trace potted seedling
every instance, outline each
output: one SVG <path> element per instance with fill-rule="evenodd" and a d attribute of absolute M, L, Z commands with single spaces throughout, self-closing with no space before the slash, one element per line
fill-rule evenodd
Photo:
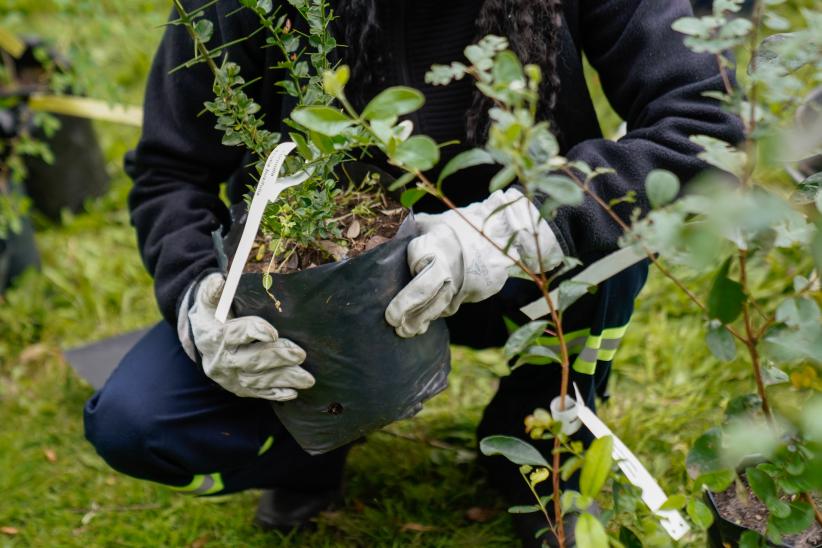
<path fill-rule="evenodd" d="M 66 93 L 71 71 L 69 63 L 40 40 L 31 37 L 21 41 L 3 29 L 5 47 L 2 51 L 2 75 L 0 79 L 0 116 L 4 130 L 7 135 L 4 154 L 8 157 L 4 161 L 21 181 L 34 207 L 49 218 L 59 221 L 61 212 L 64 208 L 74 212 L 81 210 L 86 199 L 102 195 L 107 191 L 109 184 L 104 158 L 89 118 L 74 115 L 47 113 L 48 107 L 32 109 L 32 102 L 41 102 L 44 95 L 51 93 Z"/>
<path fill-rule="evenodd" d="M 325 1 L 295 3 L 297 18 L 293 23 L 264 3 L 248 2 L 245 9 L 255 10 L 273 45 L 282 49 L 287 85 L 280 85 L 298 104 L 288 122 L 293 130 L 287 135 L 297 150 L 285 159 L 284 173 L 305 175 L 302 183 L 287 190 L 265 209 L 260 229 L 233 299 L 235 314 L 261 316 L 277 326 L 280 333 L 306 349 L 308 357 L 304 366 L 316 376 L 317 384 L 293 402 L 274 404 L 277 415 L 305 450 L 317 454 L 348 443 L 379 427 L 418 412 L 423 401 L 445 388 L 450 364 L 447 328 L 438 321 L 424 335 L 407 340 L 396 336 L 383 317 L 386 306 L 411 278 L 404 249 L 417 232 L 412 212 L 386 190 L 392 176 L 364 163 L 350 162 L 376 143 L 376 137 L 362 132 L 330 102 L 342 98 L 348 72 L 345 67 L 330 73 L 333 42 L 329 28 L 332 16 Z M 241 68 L 227 61 L 218 66 L 204 45 L 211 39 L 207 20 L 186 12 L 178 2 L 179 24 L 186 25 L 201 57 L 215 73 L 215 100 L 205 106 L 216 115 L 226 143 L 246 145 L 264 161 L 279 137 L 265 131 L 254 115 L 255 107 L 238 110 L 235 105 L 253 103 L 244 95 Z M 420 92 L 402 87 L 382 91 L 363 111 L 363 118 L 375 122 L 408 114 L 424 103 Z M 219 234 L 214 238 L 225 268 L 231 261 L 247 219 L 244 206 L 223 240 Z M 409 139 L 408 124 L 394 127 L 398 140 Z M 306 23 L 311 27 L 311 46 L 297 46 L 309 36 L 298 29 Z"/>

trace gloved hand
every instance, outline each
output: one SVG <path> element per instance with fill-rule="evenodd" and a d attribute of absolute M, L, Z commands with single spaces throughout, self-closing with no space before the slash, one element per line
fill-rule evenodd
<path fill-rule="evenodd" d="M 306 359 L 306 352 L 290 340 L 280 338 L 276 329 L 262 318 L 255 316 L 233 318 L 222 324 L 214 316 L 224 282 L 223 274 L 215 273 L 207 276 L 198 284 L 190 288 L 184 298 L 178 319 L 178 335 L 187 354 L 196 362 L 198 353 L 202 359 L 202 367 L 207 376 L 229 391 L 241 397 L 252 397 L 278 401 L 287 401 L 297 397 L 297 390 L 309 388 L 315 384 L 315 378 L 299 365 Z"/>
<path fill-rule="evenodd" d="M 513 258 L 521 261 L 532 271 L 549 271 L 560 263 L 563 255 L 555 235 L 533 204 L 519 190 L 495 191 L 486 199 L 458 210 L 465 219 L 452 210 L 439 214 L 416 214 L 415 219 L 423 234 L 409 243 L 407 254 L 410 270 L 416 276 L 390 302 L 385 312 L 386 319 L 399 336 L 408 338 L 425 333 L 431 321 L 454 314 L 463 302 L 478 302 L 495 294 L 501 290 L 510 274 L 519 270 L 513 261 L 488 241 L 490 239 Z M 538 233 L 540 265 L 534 231 Z M 474 228 L 481 228 L 485 237 Z"/>

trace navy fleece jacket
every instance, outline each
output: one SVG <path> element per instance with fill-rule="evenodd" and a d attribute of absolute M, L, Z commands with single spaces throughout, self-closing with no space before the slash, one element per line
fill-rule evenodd
<path fill-rule="evenodd" d="M 553 116 L 561 137 L 563 154 L 569 158 L 615 169 L 615 173 L 595 179 L 594 190 L 607 202 L 636 190 L 638 204 L 618 206 L 618 213 L 626 219 L 633 207 L 647 208 L 642 186 L 647 172 L 657 168 L 668 169 L 687 181 L 707 166 L 695 157 L 700 149 L 688 140 L 692 134 L 706 134 L 732 143 L 741 140 L 741 124 L 703 93 L 723 89 L 715 58 L 690 52 L 670 25 L 678 18 L 692 13 L 688 0 L 565 0 L 558 69 L 561 86 Z M 143 260 L 155 280 L 156 296 L 164 318 L 175 324 L 178 302 L 186 287 L 206 270 L 217 265 L 210 232 L 230 222 L 227 206 L 219 197 L 220 183 L 228 181 L 230 202 L 238 203 L 251 180 L 244 168 L 250 161 L 241 148 L 223 146 L 212 115 L 197 116 L 206 101 L 212 99 L 212 75 L 203 64 L 169 74 L 171 70 L 192 57 L 192 44 L 183 27 L 168 26 L 154 61 L 146 91 L 143 133 L 135 152 L 127 158 L 127 168 L 135 183 L 128 200 Z M 415 130 L 440 140 L 457 139 L 465 143 L 465 113 L 471 101 L 470 83 L 438 88 L 424 84 L 423 75 L 430 64 L 463 59 L 462 51 L 475 37 L 474 19 L 481 3 L 476 0 L 394 0 L 381 3 L 385 45 L 392 61 L 385 85 L 405 84 L 420 88 L 426 95 L 426 105 L 414 118 Z M 621 230 L 590 198 L 582 206 L 562 208 L 552 225 L 566 253 L 586 261 L 615 249 Z M 261 78 L 245 90 L 262 105 L 268 127 L 276 131 L 289 109 L 274 84 L 281 76 L 269 68 L 277 64 L 276 48 L 265 48 L 264 32 L 228 48 L 228 58 L 240 65 L 246 81 Z M 627 121 L 628 133 L 616 143 L 603 138 L 583 75 L 583 53 L 597 71 L 611 105 Z M 255 15 L 246 10 L 237 11 L 237 0 L 223 0 L 205 10 L 215 26 L 211 44 L 225 43 L 252 34 L 256 27 Z M 456 203 L 464 205 L 488 196 L 488 182 L 495 169 L 482 165 L 450 178 L 444 190 Z M 435 211 L 441 206 L 423 201 L 420 208 Z M 187 0 L 188 9 L 203 4 L 204 0 Z M 447 156 L 457 154 L 460 145 L 448 149 Z"/>

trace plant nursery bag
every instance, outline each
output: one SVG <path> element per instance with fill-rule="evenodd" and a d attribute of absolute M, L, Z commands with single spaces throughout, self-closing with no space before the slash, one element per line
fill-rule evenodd
<path fill-rule="evenodd" d="M 312 388 L 300 391 L 297 399 L 272 404 L 279 419 L 304 450 L 311 454 L 321 454 L 345 445 L 394 421 L 411 417 L 422 408 L 422 403 L 445 389 L 450 368 L 449 336 L 444 320 L 433 321 L 426 333 L 409 339 L 400 338 L 384 318 L 384 311 L 391 300 L 411 279 L 405 248 L 418 231 L 413 216 L 409 213 L 394 238 L 356 257 L 287 274 L 272 274 L 273 282 L 269 290 L 280 302 L 280 311 L 263 287 L 263 272 L 245 272 L 241 277 L 232 308 L 235 316 L 260 316 L 275 326 L 281 337 L 292 340 L 307 352 L 304 366 L 317 380 Z M 215 231 L 214 238 L 222 269 L 226 272 L 239 241 L 245 222 L 245 213 L 234 223 L 225 238 Z"/>

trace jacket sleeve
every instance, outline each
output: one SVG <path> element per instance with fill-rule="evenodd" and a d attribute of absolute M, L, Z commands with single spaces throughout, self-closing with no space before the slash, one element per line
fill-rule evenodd
<path fill-rule="evenodd" d="M 633 209 L 639 207 L 645 213 L 649 208 L 644 190 L 645 176 L 654 169 L 668 169 L 686 182 L 708 166 L 695 156 L 702 150 L 688 139 L 691 135 L 706 134 L 733 144 L 742 140 L 742 126 L 738 118 L 722 110 L 718 101 L 704 97 L 703 92 L 724 90 L 716 59 L 712 55 L 695 54 L 684 46 L 682 35 L 670 28 L 678 18 L 692 14 L 688 0 L 580 0 L 580 23 L 582 47 L 591 64 L 598 72 L 606 95 L 614 109 L 627 123 L 627 134 L 617 142 L 601 139 L 586 140 L 572 147 L 566 154 L 567 159 L 583 161 L 593 167 L 610 167 L 616 172 L 594 178 L 591 189 L 606 202 L 622 197 L 632 190 L 637 193 L 637 203 L 618 205 L 614 211 L 627 222 Z M 552 224 L 567 254 L 584 259 L 615 250 L 622 230 L 588 195 L 581 206 L 561 208 Z"/>
<path fill-rule="evenodd" d="M 222 134 L 214 128 L 216 121 L 213 114 L 203 111 L 205 101 L 213 99 L 213 75 L 204 63 L 172 72 L 172 70 L 193 57 L 194 45 L 183 26 L 168 25 L 150 70 L 144 104 L 144 120 L 142 134 L 134 153 L 127 156 L 126 168 L 134 183 L 128 201 L 132 223 L 135 227 L 141 256 L 154 281 L 155 294 L 162 314 L 172 325 L 176 325 L 178 304 L 188 285 L 205 272 L 218 266 L 211 238 L 212 231 L 229 222 L 228 208 L 219 196 L 220 184 L 243 165 L 244 148 L 221 145 Z M 252 34 L 254 21 L 241 12 L 228 15 L 239 6 L 235 1 L 226 0 L 209 7 L 204 14 L 214 25 L 213 35 L 207 46 L 212 47 Z M 264 71 L 260 45 L 247 40 L 227 49 L 227 59 L 239 64 L 244 79 L 249 82 Z M 182 3 L 190 11 L 204 4 L 206 0 L 186 0 Z M 260 83 L 245 89 L 251 98 L 260 93 Z"/>

